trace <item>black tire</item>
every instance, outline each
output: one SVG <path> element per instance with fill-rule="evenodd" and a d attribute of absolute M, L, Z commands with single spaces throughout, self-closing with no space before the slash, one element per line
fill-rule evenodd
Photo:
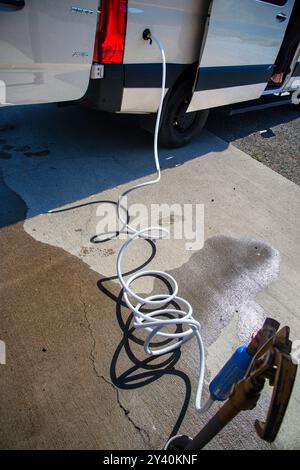
<path fill-rule="evenodd" d="M 189 113 L 186 112 L 190 102 L 192 94 L 191 90 L 192 88 L 190 81 L 183 81 L 177 85 L 175 89 L 171 93 L 165 106 L 160 128 L 159 139 L 160 144 L 169 148 L 177 148 L 187 145 L 193 138 L 201 132 L 206 122 L 209 112 L 207 109 Z"/>

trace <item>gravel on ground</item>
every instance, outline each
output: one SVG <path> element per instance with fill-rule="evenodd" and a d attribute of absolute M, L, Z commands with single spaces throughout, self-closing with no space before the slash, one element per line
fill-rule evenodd
<path fill-rule="evenodd" d="M 223 139 L 234 144 L 234 145 L 254 158 L 300 186 L 300 109 L 287 105 L 284 106 L 230 116 L 226 115 L 221 109 L 211 111 L 206 127 L 210 131 L 214 133 Z"/>

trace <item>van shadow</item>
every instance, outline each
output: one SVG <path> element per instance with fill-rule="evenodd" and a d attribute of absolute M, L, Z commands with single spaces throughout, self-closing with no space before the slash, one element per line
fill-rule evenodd
<path fill-rule="evenodd" d="M 0 135 L 0 152 L 3 156 L 0 161 L 5 184 L 20 197 L 28 207 L 27 217 L 32 217 L 88 197 L 94 194 L 151 174 L 155 171 L 152 146 L 152 136 L 140 128 L 138 116 L 106 114 L 77 105 L 61 107 L 49 104 L 1 109 L 0 121 L 14 123 L 14 128 L 2 131 Z M 173 168 L 197 157 L 213 152 L 221 152 L 229 145 L 205 131 L 188 146 L 180 149 L 160 149 L 161 169 Z M 6 206 L 10 205 L 18 211 L 14 201 L 7 197 Z M 15 220 L 20 220 L 21 212 Z"/>

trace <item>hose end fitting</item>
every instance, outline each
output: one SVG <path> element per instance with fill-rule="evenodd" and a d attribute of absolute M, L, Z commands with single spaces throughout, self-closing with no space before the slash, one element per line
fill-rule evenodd
<path fill-rule="evenodd" d="M 146 28 L 143 32 L 143 38 L 145 41 L 149 41 L 150 45 L 152 44 L 152 37 L 151 32 L 149 28 Z"/>

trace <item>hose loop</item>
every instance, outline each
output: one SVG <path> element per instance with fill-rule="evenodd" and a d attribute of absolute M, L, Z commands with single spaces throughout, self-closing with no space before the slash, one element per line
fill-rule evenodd
<path fill-rule="evenodd" d="M 151 38 L 157 45 L 160 50 L 162 62 L 162 78 L 160 102 L 157 114 L 154 138 L 154 157 L 157 175 L 155 179 L 135 185 L 122 193 L 118 199 L 117 208 L 117 213 L 120 220 L 127 229 L 130 235 L 119 251 L 117 258 L 117 273 L 120 284 L 123 289 L 124 301 L 134 316 L 134 328 L 143 329 L 148 334 L 144 343 L 144 349 L 147 354 L 154 356 L 170 353 L 178 349 L 188 341 L 195 337 L 199 348 L 199 371 L 195 405 L 197 410 L 201 411 L 201 397 L 204 379 L 205 357 L 203 342 L 200 333 L 200 323 L 193 318 L 193 310 L 191 304 L 186 300 L 178 296 L 178 285 L 174 277 L 167 272 L 156 270 L 142 270 L 132 275 L 125 281 L 122 271 L 122 258 L 129 246 L 135 242 L 138 238 L 154 240 L 160 240 L 164 234 L 169 234 L 168 230 L 160 226 L 154 227 L 147 227 L 141 230 L 137 230 L 129 224 L 121 212 L 122 200 L 131 192 L 154 184 L 160 181 L 161 174 L 158 151 L 158 137 L 166 84 L 166 60 L 164 50 L 158 38 L 151 34 Z M 171 292 L 167 294 L 163 293 L 143 297 L 134 291 L 132 285 L 137 279 L 147 276 L 163 278 L 170 287 Z M 166 340 L 170 340 L 167 345 L 153 345 L 153 341 L 156 336 L 162 337 Z M 173 303 L 177 304 L 179 308 L 168 307 Z M 169 330 L 176 326 L 175 333 Z"/>

